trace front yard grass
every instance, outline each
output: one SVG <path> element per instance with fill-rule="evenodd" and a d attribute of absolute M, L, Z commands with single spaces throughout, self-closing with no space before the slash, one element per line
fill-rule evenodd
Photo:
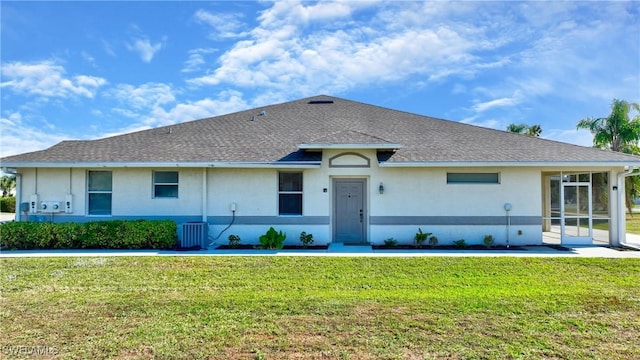
<path fill-rule="evenodd" d="M 640 261 L 633 259 L 460 258 L 179 257 L 109 258 L 66 258 L 2 259 L 0 277 L 0 347 L 4 357 L 21 346 L 55 348 L 52 356 L 66 359 L 207 358 L 270 358 L 414 359 L 421 358 L 473 359 L 490 358 L 621 359 L 640 358 Z"/>
<path fill-rule="evenodd" d="M 626 229 L 627 233 L 636 234 L 640 234 L 640 213 L 636 213 L 632 216 L 627 213 L 626 218 Z M 593 222 L 593 228 L 596 229 L 609 231 L 609 221 L 601 223 Z"/>
<path fill-rule="evenodd" d="M 640 234 L 640 213 L 637 213 L 632 216 L 628 214 L 627 213 L 626 220 L 626 228 L 628 233 L 636 234 Z"/>

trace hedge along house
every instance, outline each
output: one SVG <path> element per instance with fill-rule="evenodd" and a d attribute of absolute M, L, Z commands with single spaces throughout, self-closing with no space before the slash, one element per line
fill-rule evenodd
<path fill-rule="evenodd" d="M 518 245 L 539 244 L 553 238 L 564 244 L 625 243 L 624 177 L 640 164 L 639 157 L 541 139 L 388 109 L 329 96 L 318 96 L 220 116 L 90 141 L 64 141 L 48 149 L 0 159 L 5 170 L 18 174 L 18 199 L 22 211 L 16 215 L 18 221 L 96 221 L 108 219 L 174 219 L 179 225 L 179 232 L 186 232 L 192 222 L 201 222 L 216 243 L 226 243 L 228 234 L 240 235 L 243 243 L 254 243 L 271 226 L 288 233 L 287 244 L 297 244 L 300 232 L 313 233 L 315 243 L 380 244 L 390 237 L 409 244 L 419 227 L 436 235 L 442 245 L 463 238 L 468 244 L 481 243 L 484 235 L 493 235 L 497 243 Z M 184 242 L 191 235 L 181 233 Z"/>

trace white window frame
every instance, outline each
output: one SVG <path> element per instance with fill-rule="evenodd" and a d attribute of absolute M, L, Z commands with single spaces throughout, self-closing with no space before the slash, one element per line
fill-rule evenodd
<path fill-rule="evenodd" d="M 87 170 L 87 179 L 86 186 L 87 190 L 86 209 L 87 216 L 98 217 L 111 217 L 113 212 L 113 170 Z M 109 214 L 91 214 L 90 201 L 90 194 L 109 194 L 111 197 L 111 206 L 109 210 Z M 90 172 L 107 172 L 111 174 L 111 190 L 90 190 L 89 186 L 90 182 Z"/>
<path fill-rule="evenodd" d="M 501 172 L 446 172 L 446 183 L 449 185 L 497 185 L 501 184 Z M 450 175 L 462 176 L 463 178 L 466 174 L 470 178 L 474 176 L 481 175 L 495 175 L 496 179 L 495 181 L 476 181 L 472 180 L 464 181 L 465 180 L 457 181 L 450 181 Z"/>
<path fill-rule="evenodd" d="M 278 174 L 278 216 L 303 216 L 304 208 L 304 175 L 303 171 L 279 171 Z M 285 214 L 281 213 L 280 208 L 280 201 L 281 195 L 300 195 L 300 214 Z M 280 190 L 280 178 L 281 174 L 300 174 L 301 180 L 300 186 L 301 190 L 297 191 L 284 191 Z"/>
<path fill-rule="evenodd" d="M 175 199 L 179 198 L 179 177 L 180 179 L 179 171 L 169 170 L 160 170 L 152 172 L 152 199 Z M 160 183 L 156 182 L 156 173 L 176 173 L 178 182 L 173 183 Z M 156 196 L 156 186 L 175 186 L 177 190 L 176 192 L 176 196 Z"/>

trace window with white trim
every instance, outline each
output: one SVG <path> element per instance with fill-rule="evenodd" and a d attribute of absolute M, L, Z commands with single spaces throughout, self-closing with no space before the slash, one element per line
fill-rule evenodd
<path fill-rule="evenodd" d="M 153 198 L 178 198 L 179 190 L 179 175 L 178 171 L 153 171 Z"/>
<path fill-rule="evenodd" d="M 499 173 L 447 173 L 447 184 L 500 184 L 500 178 Z"/>
<path fill-rule="evenodd" d="M 112 209 L 112 171 L 88 171 L 87 175 L 88 215 L 105 216 L 111 215 Z"/>
<path fill-rule="evenodd" d="M 302 172 L 279 172 L 279 187 L 278 191 L 279 197 L 279 215 L 302 215 L 303 176 Z"/>

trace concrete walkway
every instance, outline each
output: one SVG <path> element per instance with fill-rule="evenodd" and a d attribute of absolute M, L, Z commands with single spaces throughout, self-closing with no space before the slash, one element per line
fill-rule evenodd
<path fill-rule="evenodd" d="M 5 222 L 14 221 L 15 219 L 15 213 L 0 213 L 0 223 Z"/>
<path fill-rule="evenodd" d="M 0 258 L 56 257 L 91 257 L 136 256 L 315 256 L 320 257 L 324 256 L 353 257 L 509 257 L 577 257 L 620 258 L 633 258 L 640 259 L 640 251 L 618 249 L 596 246 L 572 247 L 564 250 L 546 246 L 530 246 L 524 247 L 520 250 L 379 250 L 375 250 L 368 246 L 346 246 L 339 244 L 333 244 L 326 250 L 218 250 L 214 249 L 195 251 L 129 250 L 32 250 L 0 251 Z"/>

